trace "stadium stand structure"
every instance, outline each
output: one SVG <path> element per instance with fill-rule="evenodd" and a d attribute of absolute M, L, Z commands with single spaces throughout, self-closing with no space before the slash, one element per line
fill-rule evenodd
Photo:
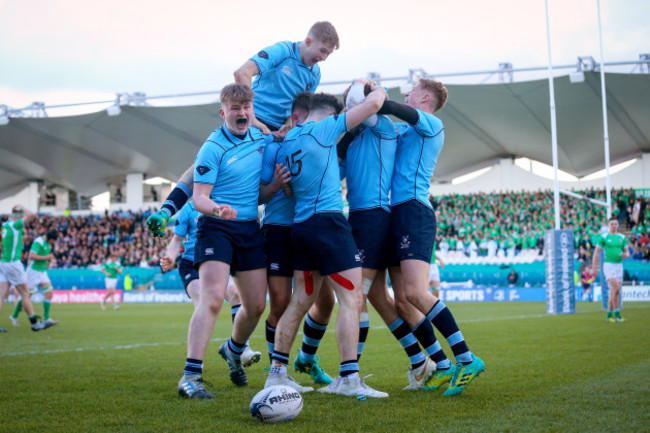
<path fill-rule="evenodd" d="M 437 250 L 447 264 L 441 275 L 443 281 L 451 283 L 471 281 L 475 284 L 491 285 L 505 281 L 505 274 L 515 265 L 522 284 L 539 285 L 544 283 L 543 248 L 543 231 L 553 226 L 552 191 L 540 191 L 533 193 L 447 195 L 434 198 L 438 222 L 438 237 Z M 41 215 L 40 225 L 30 224 L 25 231 L 23 262 L 27 262 L 27 256 L 33 239 L 50 228 L 61 232 L 53 251 L 56 258 L 50 265 L 54 286 L 62 288 L 102 287 L 103 276 L 92 269 L 102 263 L 111 252 L 118 253 L 125 267 L 134 267 L 132 275 L 137 285 L 148 287 L 152 283 L 157 289 L 176 288 L 183 286 L 174 271 L 161 276 L 158 266 L 159 258 L 167 243 L 167 239 L 153 238 L 142 224 L 152 210 L 141 212 L 120 211 L 109 214 L 78 216 L 61 216 Z M 613 191 L 614 211 L 621 223 L 622 231 L 628 236 L 632 259 L 626 261 L 626 268 L 637 281 L 650 281 L 650 202 L 629 188 Z M 563 225 L 574 230 L 577 268 L 584 262 L 590 262 L 596 237 L 606 221 L 604 209 L 570 197 L 562 196 Z M 582 192 L 593 198 L 604 198 L 604 190 L 591 190 Z M 58 272 L 70 268 L 78 269 L 74 273 Z"/>
<path fill-rule="evenodd" d="M 102 111 L 77 116 L 32 118 L 8 117 L 9 123 L 0 127 L 3 157 L 0 161 L 0 198 L 10 196 L 35 179 L 73 190 L 85 197 L 105 192 L 107 183 L 120 183 L 128 174 L 139 173 L 176 180 L 192 161 L 205 137 L 223 123 L 218 114 L 219 103 L 173 107 L 154 107 L 146 105 L 146 96 L 141 96 L 132 103 L 125 101 L 118 111 Z M 446 128 L 445 144 L 434 177 L 434 182 L 446 182 L 477 169 L 497 164 L 504 157 L 524 157 L 551 165 L 548 79 L 522 82 L 475 85 L 449 85 L 450 102 L 438 113 Z M 584 82 L 571 84 L 568 76 L 555 77 L 559 157 L 559 169 L 580 177 L 604 168 L 601 128 L 576 128 L 575 125 L 601 125 L 599 73 L 587 70 Z M 645 167 L 650 165 L 650 122 L 645 121 L 650 115 L 650 74 L 606 73 L 607 80 L 610 142 L 617 144 L 611 147 L 611 162 L 616 163 L 642 157 Z M 650 179 L 629 179 L 629 187 L 650 188 Z M 389 88 L 390 97 L 395 100 L 404 100 L 400 88 Z"/>

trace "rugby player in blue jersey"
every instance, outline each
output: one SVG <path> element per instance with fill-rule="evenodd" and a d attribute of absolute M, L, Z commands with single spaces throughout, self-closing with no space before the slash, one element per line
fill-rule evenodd
<path fill-rule="evenodd" d="M 292 104 L 295 96 L 303 92 L 314 93 L 320 82 L 321 76 L 318 63 L 326 60 L 333 51 L 339 48 L 339 38 L 335 28 L 330 22 L 324 21 L 314 23 L 303 41 L 298 42 L 282 41 L 265 48 L 249 59 L 234 73 L 235 81 L 251 86 L 256 95 L 254 106 L 256 120 L 253 124 L 267 134 L 289 124 Z"/>
<path fill-rule="evenodd" d="M 189 325 L 187 358 L 183 376 L 179 383 L 179 394 L 192 398 L 214 398 L 203 387 L 201 375 L 204 356 L 218 315 L 221 309 L 231 272 L 236 274 L 242 290 L 240 294 L 242 305 L 236 316 L 231 338 L 220 347 L 219 352 L 229 365 L 231 381 L 239 386 L 247 386 L 247 377 L 241 363 L 241 355 L 265 308 L 266 300 L 266 261 L 261 233 L 257 218 L 260 174 L 263 153 L 267 140 L 258 129 L 250 126 L 253 115 L 253 92 L 247 85 L 232 84 L 222 88 L 220 113 L 225 124 L 209 136 L 198 153 L 195 162 L 194 187 L 194 203 L 196 210 L 203 214 L 197 224 L 194 265 L 198 269 L 200 298 Z"/>
<path fill-rule="evenodd" d="M 422 78 L 406 95 L 405 104 L 387 101 L 378 113 L 394 115 L 407 122 L 397 125 L 398 137 L 394 171 L 391 186 L 391 198 L 393 249 L 394 256 L 389 271 L 395 294 L 396 305 L 400 314 L 408 321 L 408 314 L 401 314 L 413 305 L 427 317 L 419 323 L 409 323 L 417 337 L 417 328 L 433 326 L 441 332 L 448 342 L 456 358 L 456 365 L 452 366 L 437 342 L 433 353 L 427 352 L 437 364 L 437 370 L 429 381 L 429 388 L 436 389 L 450 381 L 449 387 L 443 395 L 459 395 L 484 369 L 484 362 L 470 351 L 453 316 L 445 304 L 428 291 L 428 279 L 429 265 L 435 240 L 436 226 L 435 214 L 428 199 L 431 178 L 444 141 L 444 129 L 441 120 L 433 114 L 443 107 L 447 99 L 447 90 L 443 84 L 432 79 Z"/>
<path fill-rule="evenodd" d="M 159 261 L 163 272 L 167 272 L 174 266 L 182 245 L 184 249 L 178 264 L 178 271 L 187 293 L 196 308 L 200 298 L 198 271 L 194 267 L 194 253 L 197 230 L 197 223 L 200 213 L 195 209 L 194 204 L 190 201 L 183 206 L 177 217 L 173 236 L 163 256 Z M 233 282 L 229 280 L 229 284 L 225 296 L 231 307 L 233 322 L 236 314 L 241 305 L 237 289 Z M 243 367 L 247 367 L 260 360 L 261 353 L 252 350 L 248 343 L 241 357 Z"/>
<path fill-rule="evenodd" d="M 344 216 L 336 148 L 336 140 L 341 135 L 377 112 L 385 100 L 386 90 L 377 86 L 366 98 L 364 102 L 345 113 L 339 114 L 344 106 L 334 95 L 317 94 L 312 97 L 309 116 L 305 123 L 289 131 L 278 154 L 278 158 L 291 172 L 290 184 L 296 201 L 295 212 L 292 228 L 292 239 L 295 255 L 294 290 L 290 303 L 278 323 L 271 370 L 265 386 L 282 384 L 291 385 L 286 370 L 289 360 L 289 353 L 300 323 L 321 289 L 323 279 L 327 279 L 336 293 L 339 304 L 336 331 L 341 363 L 338 377 L 329 385 L 318 391 L 345 395 L 381 397 L 389 395 L 368 387 L 359 376 L 357 354 L 361 289 L 361 263 L 351 230 Z"/>
<path fill-rule="evenodd" d="M 273 355 L 276 328 L 278 321 L 288 306 L 292 292 L 292 281 L 294 270 L 294 255 L 291 237 L 291 227 L 294 217 L 295 200 L 290 190 L 280 190 L 283 184 L 289 181 L 290 177 L 282 162 L 277 160 L 277 156 L 282 146 L 282 142 L 272 142 L 265 149 L 261 177 L 260 201 L 265 203 L 262 225 L 267 262 L 268 287 L 269 291 L 269 314 L 266 320 L 266 336 L 269 358 Z M 329 289 L 320 291 L 318 296 L 307 315 L 303 327 L 303 345 L 294 363 L 294 367 L 297 371 L 311 375 L 316 384 L 328 384 L 333 381 L 319 366 L 316 352 L 326 330 L 335 302 L 333 291 Z M 307 119 L 312 94 L 305 92 L 296 96 L 292 105 L 291 126 L 297 126 Z M 294 383 L 293 387 L 304 393 L 306 388 Z"/>
<path fill-rule="evenodd" d="M 326 21 L 315 23 L 310 29 L 305 40 L 298 42 L 279 42 L 260 51 L 234 72 L 235 82 L 252 86 L 255 93 L 254 112 L 251 125 L 260 128 L 265 135 L 278 130 L 290 120 L 290 110 L 295 96 L 303 92 L 315 92 L 320 82 L 320 69 L 318 63 L 326 60 L 333 51 L 339 48 L 339 37 L 333 25 Z M 146 222 L 146 226 L 154 236 L 162 237 L 169 218 L 176 213 L 193 194 L 193 181 L 194 165 L 184 172 L 176 186 L 165 200 L 160 210 L 151 215 Z"/>
<path fill-rule="evenodd" d="M 366 296 L 405 350 L 411 362 L 411 368 L 409 372 L 409 384 L 405 389 L 412 390 L 421 389 L 435 371 L 435 362 L 423 354 L 418 343 L 418 339 L 422 342 L 425 350 L 435 345 L 436 339 L 431 325 L 426 329 L 416 329 L 417 337 L 411 332 L 408 322 L 420 322 L 425 316 L 414 307 L 403 308 L 401 313 L 410 319 L 406 322 L 397 313 L 393 299 L 388 294 L 386 284 L 386 270 L 390 262 L 391 218 L 389 194 L 394 168 L 397 135 L 393 122 L 386 115 L 373 115 L 360 126 L 358 134 L 349 145 L 345 153 L 345 165 L 347 176 L 347 199 L 349 203 L 350 212 L 348 220 L 362 261 L 363 310 L 360 316 L 360 325 L 358 358 L 360 358 L 369 327 L 369 320 L 365 301 Z M 344 94 L 347 108 L 351 109 L 365 99 L 364 84 L 359 82 L 352 85 Z"/>

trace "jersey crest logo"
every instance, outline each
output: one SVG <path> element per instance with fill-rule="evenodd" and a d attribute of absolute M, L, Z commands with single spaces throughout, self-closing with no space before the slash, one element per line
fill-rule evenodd
<path fill-rule="evenodd" d="M 400 246 L 400 249 L 405 249 L 409 248 L 410 244 L 410 241 L 409 236 L 411 235 L 403 235 L 402 238 Z"/>
<path fill-rule="evenodd" d="M 308 83 L 305 88 L 305 92 L 309 92 L 311 90 L 312 84 L 310 83 Z"/>
<path fill-rule="evenodd" d="M 267 52 L 263 50 L 258 53 L 258 57 L 268 60 L 269 58 L 269 56 Z"/>
<path fill-rule="evenodd" d="M 205 166 L 198 166 L 197 168 L 196 166 L 196 170 L 200 175 L 204 175 L 210 171 L 210 168 Z"/>
<path fill-rule="evenodd" d="M 287 75 L 291 75 L 292 73 L 292 69 L 288 66 L 285 65 L 282 69 L 282 72 L 286 74 Z"/>
<path fill-rule="evenodd" d="M 264 151 L 264 146 L 259 146 L 257 150 L 258 153 L 262 155 L 263 155 Z"/>

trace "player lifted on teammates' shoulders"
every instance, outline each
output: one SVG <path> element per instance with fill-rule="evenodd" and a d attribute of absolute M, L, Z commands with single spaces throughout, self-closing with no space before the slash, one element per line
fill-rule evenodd
<path fill-rule="evenodd" d="M 290 110 L 295 96 L 303 92 L 315 92 L 320 82 L 320 69 L 318 63 L 326 60 L 331 53 L 339 47 L 339 38 L 334 26 L 326 21 L 315 23 L 310 29 L 305 40 L 298 42 L 279 42 L 258 52 L 234 72 L 235 83 L 251 86 L 255 93 L 254 110 L 251 126 L 256 126 L 265 134 L 278 130 L 290 120 Z M 194 169 L 192 165 L 181 177 L 176 187 L 166 199 L 160 211 L 153 214 L 146 220 L 146 225 L 153 235 L 162 237 L 169 218 L 176 213 L 193 194 L 193 177 Z"/>
<path fill-rule="evenodd" d="M 23 233 L 25 225 L 31 221 L 37 218 L 36 214 L 26 209 L 20 205 L 15 205 L 12 209 L 12 213 L 7 221 L 2 224 L 2 252 L 0 262 L 0 303 L 0 309 L 4 298 L 8 292 L 10 286 L 14 286 L 21 298 L 23 306 L 27 314 L 30 321 L 32 330 L 37 331 L 48 328 L 51 324 L 40 321 L 34 310 L 27 285 L 27 276 L 23 265 L 21 261 L 21 257 L 23 250 Z"/>
<path fill-rule="evenodd" d="M 58 235 L 57 230 L 50 230 L 45 234 L 38 237 L 34 240 L 30 249 L 29 258 L 29 264 L 27 270 L 28 287 L 30 295 L 40 291 L 43 293 L 43 321 L 51 326 L 60 323 L 50 317 L 51 301 L 53 297 L 53 288 L 50 280 L 46 272 L 49 261 L 53 259 L 52 247 L 56 242 Z M 19 314 L 22 309 L 22 299 L 17 302 L 13 315 L 9 317 L 14 326 L 18 326 L 18 318 Z"/>
<path fill-rule="evenodd" d="M 379 113 L 392 114 L 408 123 L 398 124 L 398 141 L 391 190 L 392 230 L 394 259 L 389 270 L 396 298 L 396 306 L 401 313 L 412 305 L 425 315 L 427 319 L 417 323 L 409 323 L 417 337 L 420 326 L 428 328 L 432 325 L 440 331 L 447 340 L 458 363 L 453 367 L 438 343 L 428 348 L 423 344 L 427 353 L 437 364 L 437 370 L 429 382 L 430 388 L 436 389 L 447 382 L 451 382 L 444 396 L 459 395 L 484 369 L 484 362 L 470 351 L 454 318 L 447 306 L 428 291 L 428 273 L 435 240 L 436 228 L 435 214 L 429 201 L 430 181 L 444 141 L 444 129 L 441 120 L 433 114 L 443 107 L 447 99 L 447 90 L 441 82 L 424 78 L 418 81 L 411 91 L 406 94 L 405 104 L 387 101 Z"/>
<path fill-rule="evenodd" d="M 619 224 L 617 217 L 611 217 L 608 222 L 608 231 L 599 237 L 595 247 L 593 263 L 593 278 L 596 279 L 599 272 L 600 256 L 601 250 L 604 250 L 605 258 L 603 268 L 603 273 L 610 289 L 606 317 L 607 321 L 612 322 L 626 322 L 620 312 L 620 291 L 623 278 L 623 270 L 622 259 L 628 258 L 630 254 L 627 245 L 627 239 L 624 234 L 618 233 Z"/>
<path fill-rule="evenodd" d="M 249 127 L 253 117 L 253 93 L 249 86 L 231 83 L 222 89 L 220 114 L 226 123 L 208 137 L 196 157 L 194 181 L 194 203 L 196 210 L 204 214 L 198 220 L 194 262 L 199 272 L 200 300 L 190 322 L 188 337 L 188 348 L 184 374 L 179 382 L 178 391 L 180 395 L 192 398 L 208 399 L 215 397 L 204 389 L 201 378 L 203 361 L 217 317 L 222 307 L 230 273 L 235 271 L 238 281 L 245 289 L 240 292 L 242 306 L 237 313 L 231 338 L 219 348 L 219 352 L 229 365 L 231 381 L 239 386 L 247 386 L 247 378 L 241 362 L 241 355 L 265 308 L 266 298 L 266 261 L 260 228 L 257 221 L 260 173 L 266 140 L 258 128 Z"/>
<path fill-rule="evenodd" d="M 277 157 L 291 170 L 291 186 L 296 200 L 295 215 L 292 228 L 292 238 L 295 254 L 294 291 L 289 305 L 278 323 L 271 371 L 267 379 L 266 386 L 281 384 L 294 385 L 288 379 L 286 370 L 289 362 L 289 353 L 300 323 L 321 289 L 323 279 L 327 279 L 335 290 L 339 304 L 336 333 L 340 354 L 340 375 L 329 385 L 318 390 L 322 392 L 356 396 L 385 397 L 389 395 L 368 387 L 359 376 L 357 354 L 361 289 L 361 263 L 350 227 L 342 213 L 343 209 L 339 170 L 337 162 L 336 141 L 340 135 L 359 124 L 377 111 L 381 107 L 386 95 L 384 88 L 377 87 L 371 92 L 363 103 L 343 114 L 339 114 L 344 107 L 334 95 L 317 94 L 312 98 L 309 116 L 305 124 L 290 130 Z"/>
<path fill-rule="evenodd" d="M 256 95 L 254 103 L 254 110 L 258 127 L 264 132 L 276 131 L 290 122 L 291 108 L 295 96 L 303 92 L 314 93 L 321 80 L 319 62 L 326 60 L 333 51 L 339 48 L 339 38 L 334 26 L 326 21 L 315 23 L 310 29 L 305 40 L 298 42 L 282 41 L 265 48 L 245 62 L 234 74 L 236 82 L 251 86 Z"/>

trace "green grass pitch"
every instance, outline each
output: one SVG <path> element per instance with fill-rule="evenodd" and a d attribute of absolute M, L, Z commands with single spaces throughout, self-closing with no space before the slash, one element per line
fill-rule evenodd
<path fill-rule="evenodd" d="M 249 387 L 237 388 L 230 383 L 225 362 L 217 355 L 218 345 L 231 334 L 230 310 L 226 304 L 216 326 L 206 359 L 204 377 L 213 384 L 214 401 L 190 401 L 177 397 L 177 385 L 185 361 L 187 327 L 192 311 L 191 304 L 124 304 L 119 311 L 101 310 L 98 305 L 53 305 L 51 314 L 62 323 L 48 330 L 33 334 L 23 314 L 20 327 L 11 327 L 7 318 L 13 305 L 5 305 L 0 324 L 11 331 L 0 335 L 0 432 L 190 432 L 286 432 L 520 432 L 524 431 L 565 432 L 649 431 L 650 414 L 650 303 L 627 303 L 623 311 L 627 323 L 608 324 L 599 305 L 579 303 L 576 315 L 547 316 L 544 303 L 449 303 L 471 350 L 485 360 L 486 370 L 461 396 L 448 398 L 439 391 L 401 391 L 407 384 L 408 361 L 405 354 L 375 313 L 371 311 L 371 329 L 360 364 L 361 375 L 374 374 L 366 383 L 390 394 L 390 398 L 361 400 L 312 392 L 304 395 L 304 410 L 293 422 L 277 425 L 262 425 L 249 415 L 249 401 L 263 386 L 268 358 L 248 369 Z M 319 349 L 322 367 L 334 377 L 339 369 L 333 322 Z M 252 347 L 266 354 L 263 318 L 251 340 Z M 292 373 L 302 384 L 310 383 L 310 377 Z M 300 346 L 295 343 L 292 357 Z"/>

